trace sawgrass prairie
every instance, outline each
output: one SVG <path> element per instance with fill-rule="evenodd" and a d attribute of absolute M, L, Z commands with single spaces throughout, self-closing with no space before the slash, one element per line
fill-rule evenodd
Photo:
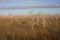
<path fill-rule="evenodd" d="M 60 15 L 44 15 L 37 14 L 33 15 L 21 16 L 4 16 L 0 15 L 0 40 L 60 40 Z"/>

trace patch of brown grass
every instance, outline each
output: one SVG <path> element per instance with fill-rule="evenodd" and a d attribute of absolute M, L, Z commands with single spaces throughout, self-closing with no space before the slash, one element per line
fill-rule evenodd
<path fill-rule="evenodd" d="M 39 15 L 31 15 L 29 16 L 0 16 L 0 40 L 60 40 L 60 16 L 53 16 Z"/>

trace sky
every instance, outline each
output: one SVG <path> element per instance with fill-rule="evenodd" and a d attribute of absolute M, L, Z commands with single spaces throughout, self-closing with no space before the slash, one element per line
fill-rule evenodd
<path fill-rule="evenodd" d="M 57 11 L 60 11 L 59 7 L 60 8 L 60 0 L 0 0 L 0 14 L 4 14 L 5 12 L 6 14 L 10 12 L 15 13 L 15 11 L 16 11 L 16 13 L 20 11 L 22 13 L 21 10 L 18 11 L 18 10 L 16 10 L 16 9 L 24 9 L 25 12 L 25 9 L 38 8 L 38 12 L 40 9 L 39 8 L 58 8 L 58 9 L 54 9 L 54 11 L 58 12 Z M 51 9 L 49 10 L 51 12 L 51 10 L 53 10 L 53 9 Z M 36 9 L 33 9 L 35 11 Z M 42 11 L 46 9 L 43 9 Z M 48 9 L 46 11 L 48 12 Z M 15 9 L 13 10 L 13 9 Z M 12 11 L 11 10 L 12 10 Z M 23 10 L 22 11 L 23 11 Z M 14 12 L 13 12 L 14 11 Z"/>
<path fill-rule="evenodd" d="M 59 8 L 60 6 L 60 0 L 0 0 L 0 9 L 4 9 L 2 8 L 7 9 L 7 8 L 10 9 L 15 8 L 13 9 L 19 8 L 17 9 L 24 8 L 35 8 L 46 7 L 47 9 L 47 7 L 51 8 L 49 7 L 54 8 L 55 7 Z M 19 7 L 18 8 L 18 6 L 19 6 Z"/>

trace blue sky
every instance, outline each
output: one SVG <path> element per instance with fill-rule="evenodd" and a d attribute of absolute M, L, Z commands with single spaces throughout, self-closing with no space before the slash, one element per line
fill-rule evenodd
<path fill-rule="evenodd" d="M 14 14 L 15 13 L 15 14 L 18 13 L 18 14 L 22 14 L 24 12 L 25 13 L 25 12 L 28 12 L 28 11 L 33 10 L 34 12 L 37 11 L 38 12 L 39 11 L 39 12 L 45 12 L 46 11 L 47 13 L 52 11 L 52 12 L 55 12 L 55 13 L 60 13 L 60 0 L 0 0 L 0 14 L 4 14 L 4 15 L 7 15 L 8 13 L 13 13 Z M 42 11 L 41 11 L 41 9 L 40 9 L 42 7 L 45 8 L 45 9 L 42 9 Z M 38 8 L 38 9 L 35 9 L 35 8 Z M 16 10 L 16 9 L 19 9 L 19 10 Z M 46 9 L 47 7 L 48 9 Z M 29 9 L 26 8 L 29 8 Z M 34 8 L 34 9 L 31 8 Z M 50 9 L 50 8 L 52 8 Z M 2 10 L 2 9 L 4 9 Z M 29 10 L 27 11 L 27 10 Z M 37 11 L 37 10 L 39 10 Z M 19 7 L 18 7 L 19 6 Z M 45 8 L 46 7 L 46 8 Z M 54 8 L 55 8 L 55 9 Z M 45 10 L 45 11 L 44 11 Z"/>
<path fill-rule="evenodd" d="M 50 6 L 48 5 L 53 6 L 55 5 L 56 7 L 56 3 L 60 8 L 60 0 L 10 0 L 12 1 L 8 0 L 9 1 L 5 0 L 1 0 L 3 1 L 0 1 L 0 7 L 5 6 L 26 6 L 27 4 L 27 6 L 31 5 L 35 5 L 39 6 L 40 5 L 41 7 L 44 3 L 44 5 Z M 52 4 L 53 4 L 54 5 L 52 5 Z M 39 4 L 39 5 L 38 5 L 38 4 Z"/>
<path fill-rule="evenodd" d="M 53 3 L 60 3 L 60 0 L 39 0 L 42 2 Z"/>

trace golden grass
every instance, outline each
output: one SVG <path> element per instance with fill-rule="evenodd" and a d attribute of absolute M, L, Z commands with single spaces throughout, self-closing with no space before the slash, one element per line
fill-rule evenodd
<path fill-rule="evenodd" d="M 55 16 L 41 15 L 31 15 L 29 16 L 0 16 L 0 40 L 60 40 L 60 16 Z"/>

